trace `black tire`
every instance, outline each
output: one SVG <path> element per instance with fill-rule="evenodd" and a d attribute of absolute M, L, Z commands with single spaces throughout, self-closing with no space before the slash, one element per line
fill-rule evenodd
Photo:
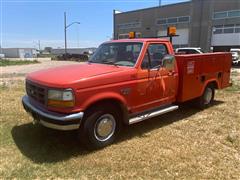
<path fill-rule="evenodd" d="M 120 130 L 121 124 L 121 115 L 117 108 L 112 104 L 108 103 L 104 103 L 92 108 L 88 110 L 83 120 L 83 124 L 81 124 L 79 131 L 79 139 L 88 149 L 92 150 L 96 149 L 100 149 L 113 143 L 116 138 L 117 135 Z M 105 132 L 106 130 L 106 121 L 109 125 L 111 130 L 110 134 L 105 136 L 101 136 L 98 132 L 102 128 L 98 126 L 101 126 L 102 124 L 103 130 L 105 125 Z M 115 126 L 114 124 L 113 120 L 114 122 L 115 120 Z"/>
<path fill-rule="evenodd" d="M 202 97 L 201 95 L 198 99 L 197 97 L 196 103 L 197 107 L 201 109 L 204 109 L 212 105 L 214 99 L 215 93 L 215 89 L 213 85 L 212 84 L 208 84 L 210 85 L 207 85 L 202 95 Z"/>

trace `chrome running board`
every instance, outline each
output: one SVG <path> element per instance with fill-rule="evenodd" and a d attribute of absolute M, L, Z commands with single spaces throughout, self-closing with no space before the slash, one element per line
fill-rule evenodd
<path fill-rule="evenodd" d="M 132 124 L 140 122 L 147 119 L 151 118 L 167 113 L 175 110 L 179 108 L 179 106 L 175 105 L 171 105 L 173 106 L 170 106 L 166 108 L 158 110 L 144 114 L 134 117 L 130 119 L 129 120 L 129 124 Z"/>

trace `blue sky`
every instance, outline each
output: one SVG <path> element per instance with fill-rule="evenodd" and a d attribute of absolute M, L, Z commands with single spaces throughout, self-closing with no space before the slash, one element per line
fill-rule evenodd
<path fill-rule="evenodd" d="M 93 47 L 97 46 L 102 42 L 107 40 L 112 36 L 113 26 L 112 14 L 114 9 L 122 11 L 127 11 L 151 7 L 157 6 L 159 2 L 158 0 L 74 0 L 7 0 L 0 0 L 1 32 L 1 43 L 2 47 L 37 47 L 37 41 L 40 40 L 42 49 L 46 46 L 50 46 L 55 48 L 64 46 L 63 15 L 64 11 L 67 11 L 68 23 L 75 21 L 81 22 L 80 25 L 74 25 L 69 28 L 67 33 L 68 35 L 68 47 Z M 185 1 L 187 0 L 162 0 L 162 5 Z"/>

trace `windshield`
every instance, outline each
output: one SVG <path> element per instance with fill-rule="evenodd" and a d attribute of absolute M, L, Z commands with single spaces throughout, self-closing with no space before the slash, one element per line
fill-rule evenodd
<path fill-rule="evenodd" d="M 136 42 L 123 42 L 119 43 L 106 43 L 101 45 L 91 57 L 89 61 L 90 62 L 92 63 L 109 64 L 124 66 L 128 66 L 132 67 L 135 65 L 141 51 L 142 47 L 142 43 Z"/>

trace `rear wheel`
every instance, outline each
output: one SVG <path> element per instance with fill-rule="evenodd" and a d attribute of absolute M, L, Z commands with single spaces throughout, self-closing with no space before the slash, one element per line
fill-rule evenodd
<path fill-rule="evenodd" d="M 103 104 L 101 105 L 91 109 L 87 112 L 86 117 L 83 122 L 79 130 L 79 137 L 81 142 L 83 142 L 86 147 L 90 149 L 97 149 L 102 148 L 113 143 L 120 128 L 120 115 L 116 108 L 113 106 L 109 104 Z"/>
<path fill-rule="evenodd" d="M 213 102 L 215 94 L 215 90 L 213 86 L 214 85 L 208 84 L 204 91 L 204 92 L 201 97 L 198 98 L 196 102 L 198 107 L 202 109 L 203 109 L 210 106 Z"/>

